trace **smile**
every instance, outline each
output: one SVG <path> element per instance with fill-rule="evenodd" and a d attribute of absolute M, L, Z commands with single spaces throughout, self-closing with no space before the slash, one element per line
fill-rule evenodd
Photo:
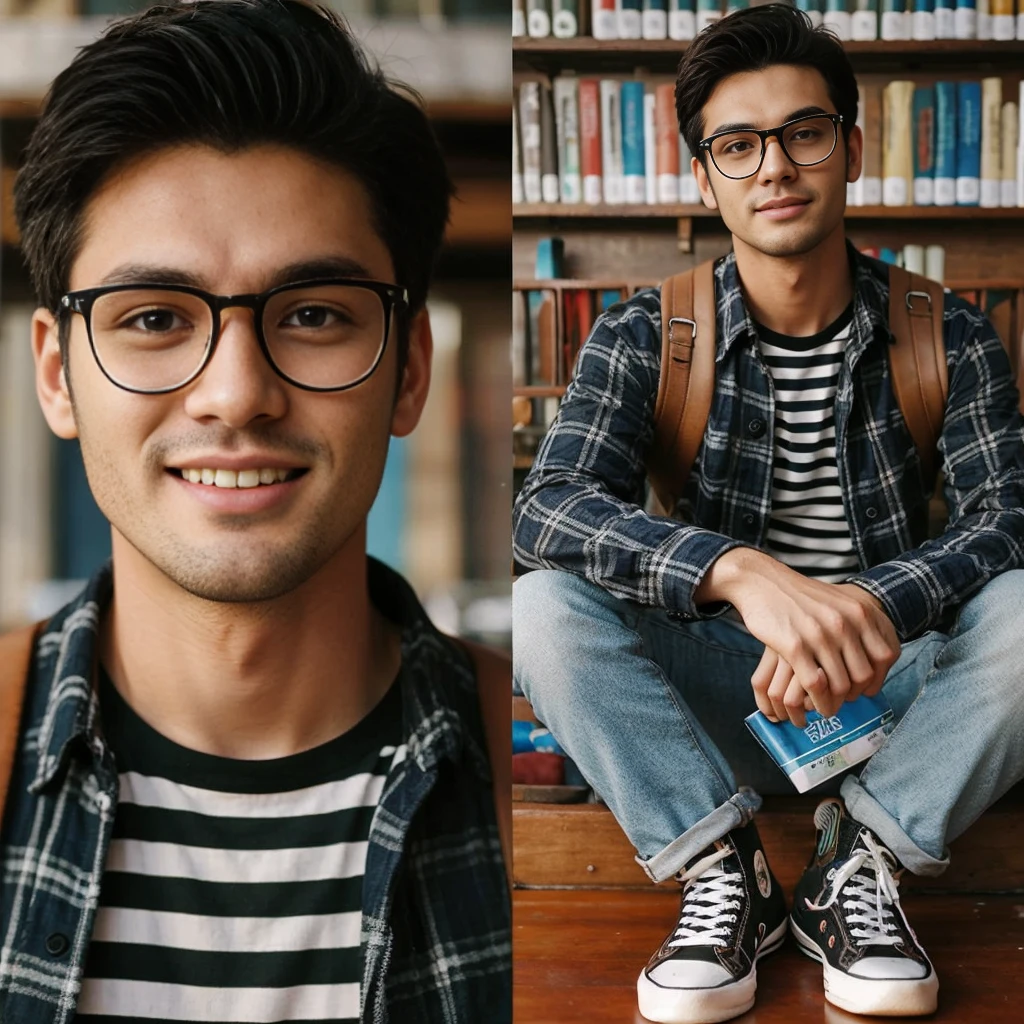
<path fill-rule="evenodd" d="M 303 469 L 283 469 L 271 468 L 235 470 L 219 468 L 185 468 L 183 469 L 170 469 L 171 473 L 190 483 L 199 484 L 225 489 L 247 489 L 284 483 L 297 478 L 307 471 Z"/>

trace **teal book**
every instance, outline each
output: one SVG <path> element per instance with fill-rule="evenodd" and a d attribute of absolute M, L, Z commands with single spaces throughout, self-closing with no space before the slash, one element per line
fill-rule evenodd
<path fill-rule="evenodd" d="M 646 199 L 646 177 L 644 123 L 644 85 L 642 81 L 630 80 L 621 83 L 621 102 L 623 166 L 625 197 L 627 203 L 643 203 Z"/>
<path fill-rule="evenodd" d="M 935 143 L 934 204 L 942 206 L 950 206 L 956 204 L 957 148 L 957 87 L 955 82 L 938 82 L 935 86 Z"/>
<path fill-rule="evenodd" d="M 956 205 L 980 205 L 981 145 L 981 82 L 959 82 L 957 88 L 957 126 Z"/>

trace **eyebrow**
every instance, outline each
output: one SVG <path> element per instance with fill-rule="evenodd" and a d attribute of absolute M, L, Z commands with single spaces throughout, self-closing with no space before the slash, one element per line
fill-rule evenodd
<path fill-rule="evenodd" d="M 274 272 L 265 284 L 265 290 L 302 281 L 338 277 L 371 279 L 372 275 L 364 265 L 353 258 L 338 256 L 322 256 L 289 264 Z M 192 272 L 168 265 L 129 263 L 114 268 L 100 281 L 100 285 L 157 284 L 177 285 L 205 289 L 209 283 L 203 277 Z"/>
<path fill-rule="evenodd" d="M 802 117 L 814 114 L 821 114 L 832 113 L 816 105 L 809 105 L 789 113 L 780 124 L 784 124 Z M 710 132 L 708 137 L 729 131 L 758 130 L 756 125 L 750 122 L 731 122 L 721 125 L 712 132 Z"/>

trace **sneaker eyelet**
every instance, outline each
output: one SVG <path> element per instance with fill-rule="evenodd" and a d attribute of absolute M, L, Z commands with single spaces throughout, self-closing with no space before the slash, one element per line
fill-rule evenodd
<path fill-rule="evenodd" d="M 836 939 L 834 935 L 830 935 L 828 941 L 828 945 L 830 949 L 834 948 Z"/>
<path fill-rule="evenodd" d="M 821 920 L 819 927 L 819 932 L 824 933 L 827 927 L 827 923 L 825 920 Z"/>

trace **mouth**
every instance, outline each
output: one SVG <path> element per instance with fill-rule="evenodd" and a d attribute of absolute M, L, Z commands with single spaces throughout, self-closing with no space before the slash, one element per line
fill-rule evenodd
<path fill-rule="evenodd" d="M 756 212 L 761 213 L 776 213 L 806 206 L 810 203 L 810 199 L 800 199 L 791 197 L 772 200 L 767 202 L 760 207 L 756 208 Z"/>
<path fill-rule="evenodd" d="M 308 472 L 308 468 L 249 468 L 238 470 L 204 467 L 168 467 L 167 472 L 189 483 L 228 490 L 263 488 L 290 482 L 299 478 Z"/>

